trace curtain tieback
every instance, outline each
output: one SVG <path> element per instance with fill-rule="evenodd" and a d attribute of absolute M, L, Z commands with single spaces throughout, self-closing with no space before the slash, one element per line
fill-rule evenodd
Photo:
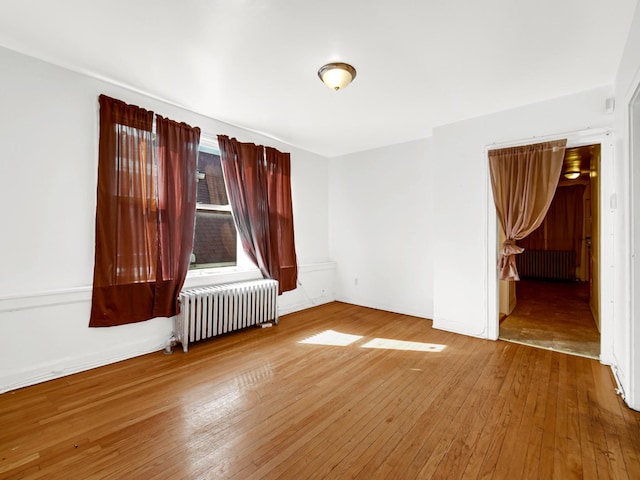
<path fill-rule="evenodd" d="M 519 280 L 519 276 L 517 272 L 516 264 L 514 255 L 522 253 L 524 248 L 517 246 L 514 240 L 505 240 L 503 243 L 498 264 L 499 276 L 500 280 Z"/>
<path fill-rule="evenodd" d="M 515 240 L 507 240 L 503 242 L 502 249 L 500 253 L 505 256 L 508 256 L 522 253 L 525 249 L 515 244 Z"/>

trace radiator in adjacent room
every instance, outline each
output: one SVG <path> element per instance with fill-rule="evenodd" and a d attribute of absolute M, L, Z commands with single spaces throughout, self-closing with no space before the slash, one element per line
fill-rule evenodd
<path fill-rule="evenodd" d="M 278 319 L 277 306 L 278 284 L 276 280 L 267 279 L 225 284 L 184 290 L 180 293 L 181 313 L 174 318 L 174 340 L 182 344 L 183 350 L 187 352 L 190 343 L 247 327 L 272 322 L 277 323 Z"/>
<path fill-rule="evenodd" d="M 521 278 L 559 280 L 569 280 L 574 281 L 576 277 L 576 255 L 574 251 L 555 251 L 533 250 L 525 250 L 523 253 L 516 255 L 516 267 Z"/>

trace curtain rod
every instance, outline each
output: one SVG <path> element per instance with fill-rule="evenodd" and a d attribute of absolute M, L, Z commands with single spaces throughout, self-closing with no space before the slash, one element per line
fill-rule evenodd
<path fill-rule="evenodd" d="M 613 129 L 604 127 L 594 128 L 589 127 L 585 129 L 561 132 L 539 136 L 535 136 L 509 140 L 495 141 L 487 145 L 487 147 L 491 147 L 495 146 L 504 147 L 522 145 L 528 144 L 534 141 L 534 143 L 538 143 L 568 137 L 588 137 L 594 135 L 607 135 L 611 133 Z"/>

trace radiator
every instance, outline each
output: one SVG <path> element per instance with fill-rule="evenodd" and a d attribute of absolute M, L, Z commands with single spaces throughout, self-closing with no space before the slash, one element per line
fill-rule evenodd
<path fill-rule="evenodd" d="M 190 343 L 205 339 L 247 327 L 271 322 L 278 323 L 277 304 L 278 284 L 276 280 L 265 279 L 183 290 L 180 295 L 181 312 L 174 318 L 174 330 L 173 341 L 180 343 L 186 353 Z"/>
<path fill-rule="evenodd" d="M 532 250 L 525 250 L 523 253 L 516 255 L 516 267 L 521 278 L 561 280 L 575 280 L 575 263 L 576 255 L 574 251 L 554 251 Z"/>

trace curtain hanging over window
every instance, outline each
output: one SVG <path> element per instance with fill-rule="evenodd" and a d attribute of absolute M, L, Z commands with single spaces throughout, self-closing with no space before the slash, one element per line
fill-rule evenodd
<path fill-rule="evenodd" d="M 506 236 L 500 254 L 498 267 L 500 280 L 519 280 L 514 255 L 521 253 L 524 249 L 516 245 L 516 241 L 524 238 L 541 225 L 552 201 L 561 173 L 567 139 L 554 141 L 517 147 L 512 147 L 489 151 L 489 165 L 493 195 L 499 221 Z"/>
<path fill-rule="evenodd" d="M 137 322 L 161 316 L 169 317 L 178 313 L 178 295 L 186 276 L 193 239 L 193 226 L 195 207 L 195 172 L 200 130 L 159 117 L 157 119 L 157 139 L 153 140 L 153 113 L 101 94 L 100 99 L 100 131 L 96 221 L 96 237 L 94 275 L 90 327 L 112 326 Z"/>
<path fill-rule="evenodd" d="M 279 293 L 295 289 L 297 281 L 297 261 L 295 249 L 290 179 L 290 154 L 280 152 L 274 148 L 261 146 L 250 143 L 242 143 L 223 135 L 219 135 L 218 140 L 225 181 L 234 217 L 244 250 L 261 271 L 264 277 L 279 280 Z"/>
<path fill-rule="evenodd" d="M 178 298 L 188 271 L 193 244 L 196 203 L 196 174 L 200 132 L 199 128 L 193 128 L 184 123 L 179 123 L 156 115 L 158 182 L 158 211 L 159 245 L 157 266 L 160 270 L 157 275 L 153 316 L 173 316 L 179 312 Z"/>

